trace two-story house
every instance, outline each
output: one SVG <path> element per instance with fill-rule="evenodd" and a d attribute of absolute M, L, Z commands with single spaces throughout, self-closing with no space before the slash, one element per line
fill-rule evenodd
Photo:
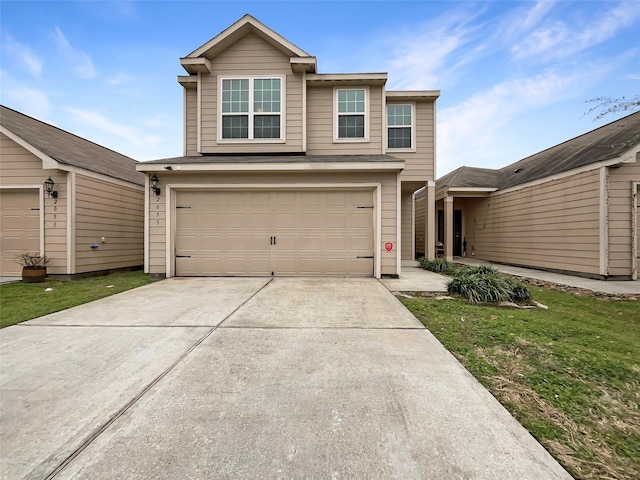
<path fill-rule="evenodd" d="M 141 163 L 136 168 L 147 174 L 145 253 L 145 271 L 158 276 L 273 275 L 399 276 L 402 260 L 414 260 L 415 250 L 412 193 L 425 186 L 429 203 L 424 210 L 428 255 L 433 257 L 435 188 L 435 103 L 440 91 L 386 91 L 387 73 L 318 74 L 316 59 L 252 17 L 247 15 L 179 61 L 189 75 L 177 77 L 184 94 L 184 156 Z"/>

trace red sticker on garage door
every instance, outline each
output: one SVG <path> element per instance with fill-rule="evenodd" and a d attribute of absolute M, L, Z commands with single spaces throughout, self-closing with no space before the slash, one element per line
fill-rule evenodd
<path fill-rule="evenodd" d="M 385 245 L 385 249 L 389 252 L 391 252 L 393 248 L 393 243 L 391 242 L 386 242 Z"/>

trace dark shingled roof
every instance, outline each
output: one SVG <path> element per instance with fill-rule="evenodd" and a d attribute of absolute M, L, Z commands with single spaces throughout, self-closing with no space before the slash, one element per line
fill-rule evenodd
<path fill-rule="evenodd" d="M 282 155 L 275 154 L 271 155 L 212 155 L 179 157 L 155 160 L 141 163 L 146 164 L 163 164 L 172 165 L 195 164 L 248 164 L 281 163 L 334 163 L 357 162 L 403 162 L 403 160 L 389 155 L 308 155 L 303 154 L 295 155 Z"/>
<path fill-rule="evenodd" d="M 497 170 L 477 169 L 469 167 L 462 167 L 437 180 L 437 189 L 446 186 L 450 188 L 474 186 L 481 187 L 496 187 L 503 189 L 533 181 L 588 165 L 616 158 L 640 143 L 640 111 L 632 114 L 526 158 Z"/>
<path fill-rule="evenodd" d="M 440 178 L 437 182 L 437 189 L 445 186 L 450 187 L 475 187 L 498 188 L 499 184 L 499 173 L 497 170 L 463 166 Z"/>
<path fill-rule="evenodd" d="M 14 134 L 61 164 L 77 167 L 118 179 L 144 186 L 144 174 L 137 172 L 135 168 L 137 161 L 63 130 L 30 117 L 4 106 L 0 105 L 0 124 Z"/>

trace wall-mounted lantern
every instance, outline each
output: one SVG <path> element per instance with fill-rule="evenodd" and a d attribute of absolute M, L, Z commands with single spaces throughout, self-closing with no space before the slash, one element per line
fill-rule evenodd
<path fill-rule="evenodd" d="M 44 182 L 44 189 L 47 195 L 51 198 L 57 198 L 58 196 L 58 192 L 54 190 L 54 186 L 55 184 L 51 177 L 48 177 Z"/>
<path fill-rule="evenodd" d="M 153 194 L 157 196 L 161 194 L 161 189 L 157 186 L 159 181 L 157 176 L 154 174 L 150 179 L 150 189 Z"/>

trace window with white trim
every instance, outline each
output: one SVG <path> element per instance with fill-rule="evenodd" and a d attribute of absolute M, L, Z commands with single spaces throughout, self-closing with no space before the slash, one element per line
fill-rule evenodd
<path fill-rule="evenodd" d="M 366 139 L 366 89 L 339 89 L 336 91 L 337 133 L 337 139 Z"/>
<path fill-rule="evenodd" d="M 282 78 L 230 78 L 221 80 L 221 139 L 282 139 Z"/>
<path fill-rule="evenodd" d="M 409 149 L 413 148 L 413 122 L 412 105 L 408 104 L 387 105 L 387 141 L 389 149 Z"/>

